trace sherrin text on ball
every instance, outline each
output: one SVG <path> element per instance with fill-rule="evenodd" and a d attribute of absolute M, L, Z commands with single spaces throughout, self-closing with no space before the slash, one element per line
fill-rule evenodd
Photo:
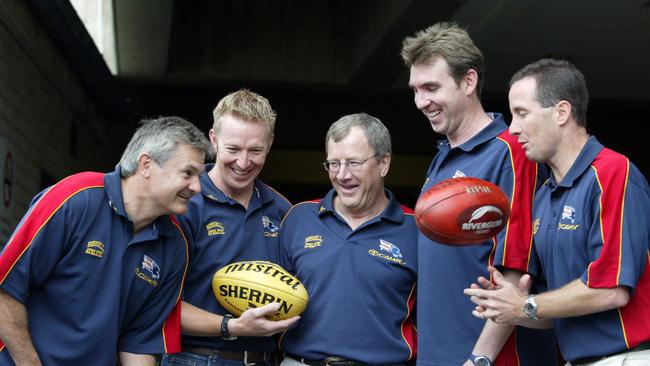
<path fill-rule="evenodd" d="M 297 278 L 275 263 L 264 261 L 244 261 L 229 264 L 218 270 L 215 274 L 212 281 L 212 289 L 218 301 L 227 311 L 236 316 L 240 316 L 246 309 L 258 307 L 274 302 L 280 303 L 280 309 L 267 318 L 274 320 L 280 320 L 290 318 L 303 312 L 307 305 L 308 295 L 304 286 Z"/>

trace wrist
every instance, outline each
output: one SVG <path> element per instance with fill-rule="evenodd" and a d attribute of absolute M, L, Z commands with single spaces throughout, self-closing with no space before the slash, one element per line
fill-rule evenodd
<path fill-rule="evenodd" d="M 539 320 L 541 319 L 537 316 L 538 306 L 535 300 L 535 295 L 531 294 L 532 295 L 528 295 L 524 302 L 522 310 L 528 320 Z"/>
<path fill-rule="evenodd" d="M 220 327 L 221 333 L 221 338 L 225 340 L 229 340 L 230 341 L 235 340 L 239 337 L 231 335 L 232 326 L 234 322 L 234 319 L 232 315 L 228 314 L 224 314 L 224 315 L 222 319 Z"/>
<path fill-rule="evenodd" d="M 469 359 L 474 365 L 479 366 L 491 366 L 493 365 L 491 360 L 487 357 L 486 356 L 470 354 Z"/>

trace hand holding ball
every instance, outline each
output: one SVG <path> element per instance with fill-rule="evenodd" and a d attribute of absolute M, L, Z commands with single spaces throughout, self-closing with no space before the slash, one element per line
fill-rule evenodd
<path fill-rule="evenodd" d="M 478 178 L 468 177 L 459 177 L 445 180 L 433 186 L 427 191 L 421 195 L 416 204 L 415 211 L 416 224 L 422 233 L 430 239 L 441 244 L 463 246 L 481 243 L 499 233 L 505 226 L 508 220 L 510 212 L 510 203 L 508 198 L 499 187 L 492 183 Z"/>

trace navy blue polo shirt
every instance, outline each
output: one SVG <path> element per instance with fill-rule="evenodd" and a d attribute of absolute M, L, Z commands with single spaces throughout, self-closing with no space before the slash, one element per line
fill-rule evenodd
<path fill-rule="evenodd" d="M 306 359 L 319 360 L 332 355 L 369 364 L 402 364 L 416 356 L 416 333 L 412 319 L 417 273 L 417 229 L 412 211 L 402 207 L 387 189 L 389 204 L 381 214 L 353 230 L 333 209 L 335 191 L 331 190 L 321 202 L 304 202 L 293 207 L 283 222 L 280 237 L 281 245 L 280 264 L 299 278 L 307 289 L 309 296 L 308 305 L 299 322 L 282 335 L 280 345 L 283 351 Z"/>
<path fill-rule="evenodd" d="M 543 174 L 535 163 L 529 161 L 515 138 L 509 134 L 501 114 L 492 114 L 494 120 L 480 132 L 459 147 L 451 148 L 446 140 L 438 143 L 438 152 L 431 163 L 422 192 L 426 192 L 431 186 L 451 177 L 475 177 L 495 183 L 509 196 L 511 203 L 511 215 L 506 227 L 497 236 L 478 245 L 462 247 L 447 246 L 432 241 L 420 233 L 418 238 L 419 248 L 419 273 L 417 307 L 418 333 L 420 348 L 417 360 L 418 365 L 435 366 L 461 365 L 469 356 L 484 326 L 484 321 L 472 316 L 474 305 L 462 291 L 479 276 L 489 277 L 488 264 L 526 272 L 532 246 L 532 203 L 536 188 L 541 184 Z M 554 365 L 556 356 L 555 347 L 551 332 L 517 327 L 496 360 L 495 365 Z"/>
<path fill-rule="evenodd" d="M 277 263 L 278 259 L 279 231 L 280 222 L 292 205 L 285 198 L 259 180 L 255 181 L 254 190 L 247 209 L 226 195 L 216 187 L 208 175 L 214 164 L 209 164 L 200 178 L 202 192 L 191 199 L 187 213 L 179 218 L 190 242 L 190 264 L 183 295 L 184 301 L 210 312 L 222 315 L 228 312 L 217 302 L 211 286 L 213 276 L 217 270 L 233 262 L 253 260 L 264 260 Z M 227 341 L 218 336 L 210 337 L 187 336 L 182 335 L 182 344 L 186 346 L 207 347 L 222 349 L 256 351 L 274 351 L 277 347 L 277 341 L 272 337 L 240 337 L 234 341 Z"/>
<path fill-rule="evenodd" d="M 610 288 L 621 286 L 629 288 L 631 296 L 629 303 L 624 307 L 585 316 L 555 319 L 554 325 L 563 356 L 569 361 L 578 358 L 607 355 L 624 351 L 650 339 L 650 271 L 648 250 L 650 243 L 650 192 L 647 181 L 636 167 L 625 156 L 603 147 L 592 135 L 565 177 L 558 183 L 552 177 L 544 184 L 536 198 L 534 208 L 535 247 L 541 269 L 536 268 L 534 259 L 530 268 L 536 272 L 543 270 L 550 290 L 561 287 L 578 278 L 590 288 Z"/>
<path fill-rule="evenodd" d="M 125 212 L 118 168 L 114 172 L 107 174 L 87 172 L 70 176 L 36 196 L 27 213 L 18 226 L 0 255 L 0 288 L 25 305 L 28 313 L 29 329 L 36 349 L 44 365 L 69 365 L 116 364 L 117 351 L 145 354 L 160 354 L 174 342 L 178 343 L 179 323 L 164 322 L 180 298 L 181 286 L 187 264 L 187 244 L 179 227 L 171 216 L 162 216 L 134 236 L 132 223 Z M 0 354 L 0 365 L 13 365 L 8 351 L 4 349 Z"/>

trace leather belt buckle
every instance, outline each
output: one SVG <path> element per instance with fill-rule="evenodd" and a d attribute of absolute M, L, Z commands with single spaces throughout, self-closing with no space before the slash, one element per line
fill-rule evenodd
<path fill-rule="evenodd" d="M 323 361 L 323 366 L 331 366 L 340 365 L 338 366 L 346 365 L 350 365 L 350 366 L 357 363 L 343 358 L 334 356 L 331 356 L 326 358 Z"/>

